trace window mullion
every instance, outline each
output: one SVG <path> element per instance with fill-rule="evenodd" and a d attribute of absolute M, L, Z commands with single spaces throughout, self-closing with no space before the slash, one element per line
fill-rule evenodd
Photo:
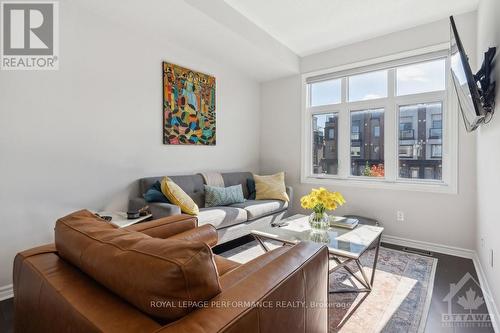
<path fill-rule="evenodd" d="M 343 77 L 342 79 L 341 77 L 341 103 L 343 104 L 347 103 L 347 94 L 348 90 L 347 83 L 347 77 Z"/>
<path fill-rule="evenodd" d="M 348 138 L 349 134 L 348 111 L 346 107 L 347 97 L 347 90 L 348 90 L 346 77 L 341 78 L 341 103 L 339 111 L 339 118 L 338 149 L 338 176 L 342 178 L 346 178 L 348 173 L 349 167 L 349 143 Z"/>
<path fill-rule="evenodd" d="M 349 174 L 350 166 L 350 133 L 349 112 L 347 104 L 343 103 L 339 113 L 339 170 L 339 176 L 342 178 L 347 178 Z"/>
<path fill-rule="evenodd" d="M 397 170 L 397 158 L 398 154 L 397 149 L 398 136 L 397 125 L 397 113 L 395 104 L 396 78 L 395 69 L 388 70 L 388 97 L 385 109 L 385 119 L 384 142 L 385 173 L 386 180 L 395 182 Z"/>

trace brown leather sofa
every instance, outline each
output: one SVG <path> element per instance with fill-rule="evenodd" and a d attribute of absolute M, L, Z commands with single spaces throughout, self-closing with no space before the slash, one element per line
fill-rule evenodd
<path fill-rule="evenodd" d="M 206 332 L 327 332 L 328 256 L 326 248 L 310 243 L 301 243 L 291 247 L 282 247 L 267 253 L 245 264 L 239 264 L 212 253 L 210 246 L 217 244 L 217 231 L 210 225 L 196 227 L 196 219 L 185 214 L 142 223 L 123 229 L 117 229 L 97 218 L 87 211 L 80 211 L 58 220 L 55 230 L 55 243 L 31 249 L 17 254 L 14 263 L 14 332 L 183 332 L 187 333 Z M 162 304 L 155 296 L 155 291 L 171 300 L 190 300 L 189 306 L 181 309 L 158 309 Z"/>

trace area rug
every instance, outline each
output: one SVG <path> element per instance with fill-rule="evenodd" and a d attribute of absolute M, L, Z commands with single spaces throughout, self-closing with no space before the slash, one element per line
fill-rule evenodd
<path fill-rule="evenodd" d="M 431 300 L 437 259 L 387 248 L 381 246 L 375 276 L 374 286 L 370 293 L 352 293 L 330 294 L 329 301 L 329 332 L 353 333 L 364 332 L 404 332 L 419 333 L 424 331 Z M 262 249 L 257 242 L 251 242 L 223 253 L 221 255 L 232 260 L 244 263 L 264 253 Z M 361 285 L 342 268 L 330 275 L 330 289 L 336 289 L 357 288 Z M 375 250 L 369 250 L 362 256 L 361 261 L 368 276 L 370 276 Z M 280 245 L 265 242 L 271 249 Z M 359 275 L 355 265 L 349 265 Z M 332 261 L 330 265 L 336 265 Z"/>

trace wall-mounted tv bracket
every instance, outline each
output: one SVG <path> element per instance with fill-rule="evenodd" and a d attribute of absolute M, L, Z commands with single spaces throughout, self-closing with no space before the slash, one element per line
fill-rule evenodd
<path fill-rule="evenodd" d="M 493 59 L 494 59 L 496 51 L 496 47 L 490 47 L 485 53 L 484 60 L 481 67 L 478 72 L 474 76 L 474 80 L 477 82 L 481 101 L 483 108 L 486 113 L 486 116 L 490 115 L 491 116 L 494 110 L 495 106 L 495 82 L 491 80 L 491 75 L 494 65 Z"/>

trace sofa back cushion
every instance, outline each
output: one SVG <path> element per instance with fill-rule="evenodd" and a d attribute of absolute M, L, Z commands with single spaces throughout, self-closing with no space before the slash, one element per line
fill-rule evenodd
<path fill-rule="evenodd" d="M 253 177 L 252 173 L 248 172 L 233 172 L 229 173 L 222 173 L 222 176 L 224 180 L 224 183 L 225 187 L 233 186 L 241 184 L 242 186 L 243 194 L 246 200 L 248 198 L 249 193 L 248 189 L 247 184 L 247 179 L 249 178 L 253 178 Z"/>
<path fill-rule="evenodd" d="M 198 206 L 200 208 L 205 207 L 205 203 L 204 182 L 203 177 L 199 174 L 194 174 L 192 175 L 170 176 L 168 177 L 174 182 L 185 192 L 189 195 Z M 224 180 L 225 187 L 241 184 L 245 199 L 248 199 L 247 179 L 253 177 L 251 172 L 231 172 L 221 174 Z M 138 197 L 142 197 L 149 188 L 157 181 L 161 182 L 164 176 L 141 178 L 139 181 L 139 190 Z"/>
<path fill-rule="evenodd" d="M 157 318 L 172 321 L 182 317 L 194 309 L 195 303 L 208 300 L 220 293 L 220 284 L 212 253 L 208 245 L 198 242 L 152 238 L 144 234 L 115 228 L 88 211 L 83 210 L 71 214 L 58 220 L 55 229 L 55 242 L 57 251 L 61 257 L 75 266 L 104 286 L 129 302 L 145 313 Z"/>

